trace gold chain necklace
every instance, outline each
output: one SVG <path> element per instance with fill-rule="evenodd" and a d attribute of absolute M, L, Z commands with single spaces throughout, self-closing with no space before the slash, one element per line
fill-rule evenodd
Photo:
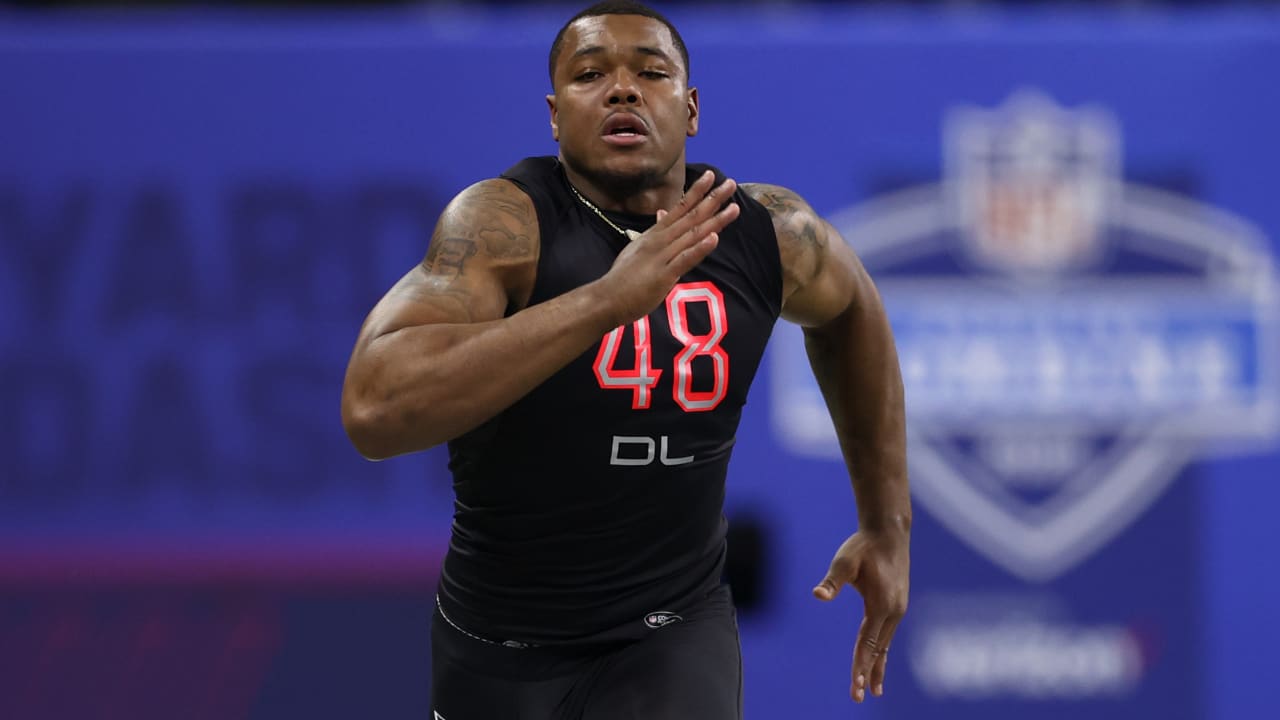
<path fill-rule="evenodd" d="M 578 200 L 599 217 L 612 228 L 629 240 L 634 240 L 640 237 L 641 233 L 637 231 L 623 228 L 616 224 L 610 219 L 596 206 L 587 199 L 570 183 L 568 183 L 571 190 Z"/>

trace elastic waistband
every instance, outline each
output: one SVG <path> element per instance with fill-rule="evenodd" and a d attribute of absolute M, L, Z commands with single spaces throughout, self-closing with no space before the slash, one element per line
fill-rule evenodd
<path fill-rule="evenodd" d="M 479 636 L 461 627 L 450 618 L 444 610 L 438 592 L 435 597 L 436 603 L 436 607 L 442 619 L 450 626 L 467 637 L 480 642 L 492 645 L 515 649 L 525 649 L 539 647 L 536 644 L 513 640 L 495 640 Z"/>

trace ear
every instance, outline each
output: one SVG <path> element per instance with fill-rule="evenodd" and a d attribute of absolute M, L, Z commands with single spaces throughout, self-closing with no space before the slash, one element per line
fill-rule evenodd
<path fill-rule="evenodd" d="M 546 99 L 550 114 L 550 123 L 552 131 L 553 140 L 559 142 L 558 113 L 556 105 L 556 96 L 553 94 L 547 94 Z"/>
<path fill-rule="evenodd" d="M 695 137 L 698 131 L 699 119 L 699 111 L 698 92 L 696 88 L 690 88 L 688 92 L 687 102 L 688 112 L 688 120 L 686 132 L 688 137 Z"/>

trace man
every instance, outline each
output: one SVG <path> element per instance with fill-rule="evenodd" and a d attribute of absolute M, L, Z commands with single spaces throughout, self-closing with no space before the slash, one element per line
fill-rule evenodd
<path fill-rule="evenodd" d="M 609 2 L 587 9 L 566 23 L 551 49 L 550 119 L 559 157 L 526 159 L 499 177 L 468 187 L 448 205 L 437 224 L 425 260 L 398 282 L 372 311 L 355 346 L 343 392 L 343 424 L 362 455 L 377 459 L 448 443 L 457 499 L 451 545 L 444 563 L 433 626 L 432 711 L 445 720 L 488 718 L 741 718 L 741 666 L 732 601 L 723 585 L 725 473 L 742 405 L 777 316 L 802 324 L 811 361 L 835 423 L 858 503 L 858 530 L 838 550 L 814 596 L 830 601 L 847 582 L 863 593 L 865 612 L 854 653 L 851 695 L 881 694 L 886 654 L 907 602 L 910 507 L 907 483 L 902 385 L 889 325 L 872 282 L 847 244 L 794 193 L 772 185 L 738 185 L 704 166 L 686 165 L 684 140 L 697 132 L 699 104 L 683 40 L 664 17 L 637 2 Z"/>

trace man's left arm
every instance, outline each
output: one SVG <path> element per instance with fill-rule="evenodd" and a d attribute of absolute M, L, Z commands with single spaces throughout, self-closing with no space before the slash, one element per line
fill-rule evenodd
<path fill-rule="evenodd" d="M 875 696 L 882 694 L 887 652 L 897 626 L 906 610 L 909 586 L 909 545 L 911 511 L 906 462 L 905 418 L 903 386 L 891 329 L 876 287 L 850 246 L 796 194 L 779 186 L 752 184 L 742 188 L 770 211 L 777 234 L 784 280 L 782 316 L 802 326 L 809 360 L 829 410 L 852 482 L 858 513 L 858 530 L 838 548 L 826 576 L 812 591 L 819 600 L 831 601 L 846 583 L 854 586 L 864 598 L 864 613 L 853 658 L 851 696 L 861 703 L 868 687 Z"/>

